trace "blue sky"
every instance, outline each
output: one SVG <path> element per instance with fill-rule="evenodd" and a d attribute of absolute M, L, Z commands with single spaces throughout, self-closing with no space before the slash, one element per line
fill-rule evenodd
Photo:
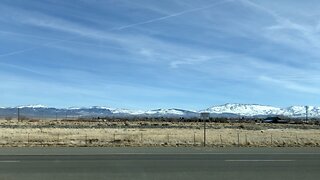
<path fill-rule="evenodd" d="M 42 104 L 59 107 L 100 105 L 121 108 L 142 109 L 169 108 L 202 109 L 216 104 L 233 103 L 248 103 L 263 104 L 283 107 L 291 105 L 319 105 L 320 99 L 320 2 L 315 0 L 304 1 L 294 0 L 271 1 L 265 0 L 138 0 L 0 0 L 0 106 L 14 106 L 28 104 Z"/>

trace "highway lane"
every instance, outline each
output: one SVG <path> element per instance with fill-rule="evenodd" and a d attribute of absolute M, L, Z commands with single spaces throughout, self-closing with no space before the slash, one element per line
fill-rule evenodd
<path fill-rule="evenodd" d="M 0 150 L 0 179 L 43 179 L 47 180 L 56 179 L 137 179 L 141 180 L 148 179 L 233 179 L 262 179 L 274 180 L 297 179 L 320 179 L 320 148 L 223 148 L 219 149 L 201 148 L 9 148 Z"/>

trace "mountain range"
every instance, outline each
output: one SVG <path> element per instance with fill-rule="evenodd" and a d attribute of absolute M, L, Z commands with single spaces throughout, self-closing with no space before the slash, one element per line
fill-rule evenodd
<path fill-rule="evenodd" d="M 59 108 L 49 107 L 41 105 L 35 105 L 12 107 L 0 107 L 0 117 L 16 117 L 18 113 L 18 109 L 21 116 L 32 117 L 67 117 L 65 118 L 72 117 L 128 117 L 132 116 L 145 117 L 185 117 L 183 118 L 199 117 L 201 112 L 209 112 L 211 117 L 256 117 L 279 116 L 283 116 L 295 118 L 304 117 L 306 116 L 306 106 L 291 106 L 286 108 L 282 108 L 264 105 L 252 104 L 238 104 L 234 103 L 232 104 L 228 103 L 228 104 L 212 106 L 212 107 L 205 109 L 196 111 L 172 108 L 170 109 L 140 110 L 120 109 L 105 107 L 97 106 L 76 108 L 78 107 L 63 108 Z M 308 117 L 320 117 L 320 107 L 312 106 L 308 106 Z"/>

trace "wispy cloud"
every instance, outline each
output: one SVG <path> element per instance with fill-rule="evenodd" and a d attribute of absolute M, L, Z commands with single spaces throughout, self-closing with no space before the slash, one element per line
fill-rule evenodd
<path fill-rule="evenodd" d="M 309 95 L 309 101 L 313 102 L 319 88 L 317 84 L 320 78 L 319 23 L 314 11 L 288 15 L 287 12 L 295 12 L 296 5 L 280 2 L 272 6 L 274 2 L 245 0 L 191 1 L 168 0 L 160 1 L 102 1 L 96 2 L 84 0 L 78 3 L 76 8 L 71 2 L 46 3 L 33 1 L 27 4 L 10 0 L 0 4 L 0 20 L 2 24 L 0 31 L 0 55 L 1 61 L 0 74 L 4 82 L 6 77 L 14 76 L 16 83 L 6 82 L 0 87 L 7 89 L 8 97 L 11 91 L 27 85 L 24 81 L 33 83 L 36 88 L 39 84 L 44 92 L 46 82 L 53 82 L 52 89 L 58 92 L 53 94 L 63 100 L 64 96 L 71 101 L 78 102 L 77 98 L 66 97 L 74 92 L 77 97 L 85 96 L 86 101 L 95 98 L 106 99 L 114 104 L 118 102 L 133 107 L 136 102 L 141 102 L 141 106 L 159 102 L 158 105 L 182 104 L 196 106 L 232 100 L 243 102 L 256 100 L 270 105 L 269 99 L 282 99 L 282 96 L 274 97 L 288 91 L 292 99 L 283 99 L 283 103 L 290 102 L 294 99 L 300 103 L 305 100 L 304 93 Z M 37 93 L 41 93 L 35 88 L 29 88 L 30 96 L 35 98 Z M 270 86 L 275 87 L 272 93 L 267 91 Z M 57 89 L 67 87 L 65 92 Z M 93 92 L 98 96 L 89 96 Z M 14 94 L 19 94 L 17 89 Z"/>
<path fill-rule="evenodd" d="M 320 56 L 319 52 L 320 46 L 319 36 L 317 31 L 316 24 L 308 24 L 304 23 L 304 24 L 296 22 L 292 18 L 281 15 L 273 10 L 267 8 L 263 6 L 253 2 L 249 0 L 240 0 L 243 4 L 251 8 L 266 14 L 273 18 L 275 20 L 276 24 L 266 27 L 265 28 L 265 33 L 264 37 L 275 42 L 284 44 L 290 47 L 293 47 L 303 52 L 311 53 L 319 57 Z M 312 46 L 312 48 L 309 47 Z"/>
<path fill-rule="evenodd" d="M 109 28 L 104 31 L 96 30 L 78 25 L 71 22 L 67 22 L 67 21 L 39 13 L 34 13 L 27 12 L 23 10 L 19 10 L 23 13 L 14 13 L 14 19 L 26 24 L 58 30 L 67 32 L 82 36 L 94 38 L 114 41 L 114 36 L 110 35 L 110 31 L 119 31 L 123 30 L 137 26 L 143 25 L 165 20 L 171 18 L 198 11 L 208 9 L 219 5 L 225 3 L 227 3 L 234 0 L 225 0 L 218 2 L 212 3 L 203 7 L 195 8 L 175 13 L 157 18 L 152 19 L 145 21 L 140 22 L 118 27 Z M 19 54 L 26 52 L 32 51 L 39 48 L 48 46 L 48 45 L 61 43 L 69 41 L 74 41 L 80 38 L 78 37 L 65 38 L 66 39 L 49 42 L 44 44 L 40 44 L 38 47 L 32 48 L 28 48 L 21 50 L 16 51 L 3 54 L 0 54 L 0 57 L 4 57 Z M 12 9 L 11 7 L 6 7 L 8 9 Z"/>
<path fill-rule="evenodd" d="M 271 84 L 271 85 L 280 87 L 284 87 L 289 90 L 292 90 L 304 93 L 310 93 L 318 95 L 320 94 L 320 87 L 315 87 L 314 84 L 305 85 L 303 84 L 297 83 L 290 81 L 286 80 L 276 79 L 264 76 L 260 76 L 259 79 L 266 82 Z"/>
<path fill-rule="evenodd" d="M 218 59 L 225 58 L 228 56 L 220 55 L 207 56 L 205 55 L 197 55 L 199 56 L 191 57 L 186 57 L 183 59 L 177 60 L 170 62 L 170 67 L 173 68 L 177 68 L 182 65 L 195 65 L 199 64 L 204 63 L 210 60 L 212 61 L 216 61 Z"/>
<path fill-rule="evenodd" d="M 133 27 L 142 25 L 156 22 L 165 20 L 171 18 L 179 16 L 186 14 L 195 12 L 204 10 L 209 9 L 222 4 L 231 2 L 234 0 L 223 0 L 223 1 L 212 3 L 207 5 L 203 7 L 199 7 L 183 11 L 175 13 L 161 17 L 145 21 L 132 24 L 123 26 L 121 27 L 115 28 L 113 29 L 120 30 L 121 30 Z"/>

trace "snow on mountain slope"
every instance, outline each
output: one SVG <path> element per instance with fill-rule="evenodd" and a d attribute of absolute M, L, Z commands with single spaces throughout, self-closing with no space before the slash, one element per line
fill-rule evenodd
<path fill-rule="evenodd" d="M 29 105 L 19 106 L 16 108 L 47 108 L 47 106 L 38 104 L 34 105 Z"/>
<path fill-rule="evenodd" d="M 181 109 L 177 109 L 173 108 L 171 109 L 159 109 L 148 111 L 145 112 L 145 115 L 150 116 L 167 117 L 184 117 L 188 118 L 193 117 L 198 117 L 199 115 L 199 113 L 194 111 L 185 110 Z"/>
<path fill-rule="evenodd" d="M 305 116 L 306 112 L 306 110 L 305 106 L 291 106 L 285 109 L 287 110 L 284 112 L 285 117 L 286 116 Z"/>
<path fill-rule="evenodd" d="M 82 107 L 61 108 L 57 108 L 49 107 L 42 105 L 33 105 L 14 107 L 4 108 L 0 108 L 0 116 L 9 116 L 13 115 L 17 113 L 17 108 L 21 108 L 20 112 L 24 115 L 38 116 L 39 114 L 48 116 L 48 117 L 57 115 L 64 116 L 68 115 L 69 116 L 79 117 L 84 116 L 139 116 L 162 117 L 199 117 L 199 114 L 204 111 L 211 113 L 211 117 L 212 116 L 220 117 L 221 115 L 224 117 L 230 117 L 245 116 L 249 117 L 258 116 L 264 116 L 281 115 L 291 117 L 304 117 L 306 114 L 306 110 L 305 106 L 291 106 L 287 108 L 281 108 L 270 106 L 254 104 L 232 104 L 228 104 L 220 105 L 213 106 L 204 110 L 200 111 L 192 111 L 174 108 L 170 109 L 159 109 L 143 111 L 144 110 L 135 110 L 115 108 L 111 108 L 102 106 Z M 308 113 L 309 117 L 320 117 L 320 107 L 308 106 Z"/>
<path fill-rule="evenodd" d="M 199 114 L 197 112 L 193 111 L 171 108 L 173 109 L 162 109 L 150 110 L 145 112 L 145 115 L 150 116 L 154 116 L 171 117 L 198 117 Z"/>
<path fill-rule="evenodd" d="M 257 116 L 265 116 L 278 115 L 292 117 L 304 117 L 306 114 L 306 107 L 304 106 L 291 106 L 287 108 L 281 108 L 270 106 L 254 104 L 226 104 L 222 105 L 214 106 L 205 110 L 203 110 L 214 114 L 233 114 L 241 116 L 250 116 L 248 117 Z M 308 113 L 309 117 L 320 117 L 320 107 L 310 106 L 308 106 Z"/>
<path fill-rule="evenodd" d="M 294 117 L 298 117 L 305 116 L 306 114 L 306 107 L 304 106 L 291 106 L 287 108 L 286 107 L 286 112 L 283 114 L 286 116 Z M 311 117 L 319 117 L 320 115 L 320 107 L 310 106 L 308 106 L 308 115 Z"/>
<path fill-rule="evenodd" d="M 248 116 L 267 115 L 276 115 L 283 114 L 284 112 L 284 110 L 280 108 L 270 106 L 253 104 L 224 104 L 226 105 L 222 105 L 214 106 L 205 110 L 206 111 L 210 113 L 218 114 L 227 113 L 235 114 L 243 116 Z"/>
<path fill-rule="evenodd" d="M 110 111 L 113 114 L 126 114 L 135 115 L 139 115 L 144 113 L 144 111 L 140 110 L 132 110 L 128 109 L 116 108 L 112 108 L 104 106 L 93 106 L 91 107 L 86 109 L 93 109 L 102 110 L 106 110 Z M 80 109 L 84 109 L 86 108 L 82 108 Z"/>
<path fill-rule="evenodd" d="M 320 117 L 320 107 L 310 106 L 309 105 L 309 110 L 308 110 L 310 117 Z"/>
<path fill-rule="evenodd" d="M 150 110 L 145 112 L 145 114 L 153 114 L 151 115 L 156 114 L 163 114 L 161 115 L 169 114 L 182 115 L 185 113 L 181 110 L 173 109 L 158 109 L 154 110 Z"/>
<path fill-rule="evenodd" d="M 114 114 L 123 114 L 136 115 L 140 115 L 145 113 L 145 111 L 139 110 L 122 109 L 119 108 L 115 109 L 110 108 L 111 112 Z"/>

